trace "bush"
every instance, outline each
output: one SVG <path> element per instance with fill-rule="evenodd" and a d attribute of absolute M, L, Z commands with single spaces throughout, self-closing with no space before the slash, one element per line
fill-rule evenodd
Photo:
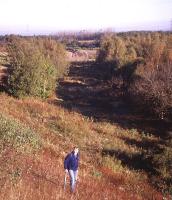
<path fill-rule="evenodd" d="M 43 98 L 49 97 L 55 90 L 57 82 L 57 79 L 64 75 L 66 63 L 62 61 L 65 55 L 63 54 L 64 50 L 60 44 L 55 46 L 53 42 L 51 46 L 51 41 L 45 41 L 37 39 L 22 39 L 17 37 L 12 39 L 9 43 L 8 47 L 11 63 L 11 67 L 10 74 L 8 78 L 8 89 L 11 94 L 17 97 L 30 96 L 35 96 Z M 62 49 L 63 51 L 61 55 Z"/>
<path fill-rule="evenodd" d="M 102 39 L 100 44 L 100 48 L 97 59 L 100 62 L 112 62 L 116 64 L 118 66 L 122 65 L 124 57 L 126 52 L 126 48 L 125 43 L 122 41 L 123 40 L 115 35 L 105 35 Z"/>
<path fill-rule="evenodd" d="M 97 61 L 102 62 L 110 62 L 112 63 L 114 67 L 121 68 L 121 67 L 129 62 L 130 62 L 137 57 L 135 50 L 131 45 L 127 45 L 127 44 L 122 38 L 117 36 L 113 34 L 109 35 L 105 35 L 102 39 L 100 45 L 100 49 L 98 54 Z"/>

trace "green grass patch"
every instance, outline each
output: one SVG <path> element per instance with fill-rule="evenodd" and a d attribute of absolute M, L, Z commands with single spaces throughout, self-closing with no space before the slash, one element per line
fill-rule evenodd
<path fill-rule="evenodd" d="M 104 156 L 103 155 L 102 162 L 102 166 L 106 167 L 110 169 L 114 172 L 120 172 L 124 170 L 123 165 L 122 167 L 122 162 L 116 158 L 114 157 L 112 157 L 108 155 Z"/>
<path fill-rule="evenodd" d="M 27 152 L 31 152 L 36 150 L 40 148 L 41 146 L 41 140 L 38 134 L 33 131 L 33 130 L 26 126 L 21 124 L 19 121 L 15 120 L 10 117 L 0 114 L 0 141 L 1 151 L 4 147 L 5 146 L 11 146 L 17 150 L 18 151 Z"/>

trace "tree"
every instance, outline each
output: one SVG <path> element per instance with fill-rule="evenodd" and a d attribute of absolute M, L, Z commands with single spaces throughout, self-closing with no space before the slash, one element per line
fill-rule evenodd
<path fill-rule="evenodd" d="M 40 51 L 46 58 L 50 59 L 54 66 L 55 66 L 57 74 L 57 79 L 58 79 L 64 76 L 68 71 L 68 62 L 66 58 L 67 58 L 66 52 L 64 46 L 59 42 L 52 39 L 48 37 L 42 39 L 40 38 L 34 39 L 34 44 L 35 42 L 37 46 L 38 45 Z"/>
<path fill-rule="evenodd" d="M 152 41 L 148 41 L 143 45 L 144 59 L 144 64 L 138 64 L 136 69 L 133 75 L 132 81 L 129 87 L 129 93 L 135 98 L 132 98 L 135 103 L 142 106 L 145 109 L 150 111 L 158 116 L 162 119 L 171 115 L 172 101 L 172 79 L 171 81 L 172 73 L 172 65 L 171 54 L 172 46 L 169 45 L 171 40 L 167 38 L 164 40 L 160 41 L 160 39 L 157 35 L 153 35 Z"/>
<path fill-rule="evenodd" d="M 100 62 L 111 62 L 115 63 L 117 67 L 119 67 L 123 65 L 125 61 L 125 57 L 127 50 L 125 44 L 121 38 L 115 35 L 109 34 L 103 37 L 101 41 L 100 49 L 97 60 Z"/>
<path fill-rule="evenodd" d="M 11 70 L 8 79 L 8 89 L 11 94 L 17 97 L 30 96 L 35 96 L 43 98 L 50 96 L 55 89 L 56 85 L 57 75 L 57 71 L 53 63 L 50 58 L 46 57 L 40 50 L 38 46 L 34 41 L 25 39 L 18 38 L 16 37 L 9 42 L 8 49 L 10 57 L 11 66 Z"/>

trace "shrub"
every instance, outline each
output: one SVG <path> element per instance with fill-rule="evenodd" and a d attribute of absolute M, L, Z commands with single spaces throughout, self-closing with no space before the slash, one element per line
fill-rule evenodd
<path fill-rule="evenodd" d="M 55 90 L 57 83 L 57 79 L 63 76 L 66 69 L 63 67 L 67 65 L 65 61 L 63 64 L 64 52 L 63 47 L 59 44 L 55 45 L 51 40 L 46 41 L 39 39 L 29 39 L 13 38 L 9 43 L 8 47 L 11 63 L 11 67 L 10 74 L 8 78 L 8 89 L 11 94 L 17 97 L 30 96 L 35 96 L 43 98 L 49 97 Z"/>
<path fill-rule="evenodd" d="M 115 35 L 105 35 L 102 39 L 100 44 L 100 48 L 97 59 L 100 62 L 111 62 L 115 63 L 116 66 L 119 67 L 123 64 L 125 55 L 126 53 L 126 48 L 125 44 L 120 37 L 118 37 Z"/>
<path fill-rule="evenodd" d="M 111 62 L 114 67 L 119 68 L 120 68 L 130 62 L 137 58 L 137 55 L 135 50 L 133 46 L 128 44 L 120 37 L 113 34 L 109 34 L 111 35 L 106 35 L 101 39 L 100 48 L 99 53 L 98 51 L 97 61 L 107 63 L 107 62 Z"/>

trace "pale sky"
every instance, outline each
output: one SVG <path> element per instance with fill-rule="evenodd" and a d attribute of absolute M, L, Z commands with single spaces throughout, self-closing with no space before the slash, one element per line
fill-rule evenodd
<path fill-rule="evenodd" d="M 168 29 L 172 28 L 172 0 L 0 0 L 0 34 L 7 34 L 11 33 L 24 34 L 48 34 L 55 33 L 59 31 L 74 30 L 81 30 L 85 29 L 94 30 L 113 28 L 117 31 L 122 30 L 129 30 Z"/>

